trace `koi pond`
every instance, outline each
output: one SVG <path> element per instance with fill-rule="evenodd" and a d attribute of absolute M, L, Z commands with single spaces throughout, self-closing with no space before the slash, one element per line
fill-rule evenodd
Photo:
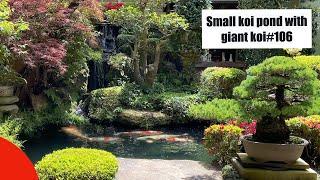
<path fill-rule="evenodd" d="M 69 147 L 81 147 L 102 149 L 114 153 L 117 157 L 128 158 L 155 159 L 180 160 L 193 160 L 208 163 L 212 162 L 212 157 L 210 157 L 201 142 L 203 137 L 203 131 L 204 127 L 183 127 L 161 128 L 148 131 L 127 129 L 115 127 L 105 127 L 94 125 L 87 125 L 83 127 L 70 126 L 59 129 L 52 129 L 40 137 L 34 138 L 24 143 L 24 151 L 32 161 L 34 163 L 40 160 L 45 155 L 53 151 Z"/>

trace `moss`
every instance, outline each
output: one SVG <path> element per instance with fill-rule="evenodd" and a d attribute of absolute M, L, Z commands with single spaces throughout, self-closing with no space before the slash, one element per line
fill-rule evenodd
<path fill-rule="evenodd" d="M 238 69 L 232 68 L 211 67 L 204 70 L 201 75 L 201 83 L 199 91 L 200 95 L 202 95 L 208 97 L 209 99 L 214 98 L 228 98 L 232 97 L 233 88 L 239 85 L 240 85 L 241 81 L 245 79 L 247 74 L 243 71 Z"/>
<path fill-rule="evenodd" d="M 128 109 L 127 110 L 123 110 L 123 111 L 119 113 L 119 119 L 117 119 L 119 123 L 120 123 L 137 127 L 147 128 L 148 129 L 152 127 L 164 125 L 166 125 L 170 123 L 170 121 L 169 117 L 165 114 L 160 112 L 140 111 Z"/>
<path fill-rule="evenodd" d="M 40 179 L 44 180 L 55 179 L 82 180 L 88 179 L 103 180 L 113 180 L 118 169 L 118 163 L 116 157 L 112 154 L 106 151 L 93 149 L 79 148 L 66 148 L 68 149 L 59 150 L 47 155 L 40 161 L 35 166 L 38 173 Z"/>
<path fill-rule="evenodd" d="M 95 90 L 91 92 L 88 109 L 88 114 L 90 118 L 102 121 L 112 121 L 116 116 L 116 112 L 117 108 L 121 107 L 120 100 L 119 102 L 119 97 L 122 91 L 122 87 L 116 86 L 117 87 L 112 87 Z"/>

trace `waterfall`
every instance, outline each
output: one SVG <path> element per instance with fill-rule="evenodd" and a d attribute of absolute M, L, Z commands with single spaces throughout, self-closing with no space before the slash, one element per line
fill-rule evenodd
<path fill-rule="evenodd" d="M 108 62 L 110 56 L 116 53 L 117 48 L 116 45 L 116 38 L 118 34 L 119 30 L 119 28 L 112 25 L 106 22 L 104 22 L 97 25 L 97 29 L 100 33 L 100 35 L 98 38 L 101 46 L 103 50 L 103 53 L 102 60 L 98 61 L 90 60 L 88 63 L 89 71 L 88 86 L 88 90 L 91 91 L 96 89 L 103 88 L 108 86 L 108 78 L 109 66 L 107 62 Z"/>

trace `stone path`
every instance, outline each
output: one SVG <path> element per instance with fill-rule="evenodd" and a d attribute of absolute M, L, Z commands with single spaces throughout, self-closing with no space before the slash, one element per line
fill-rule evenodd
<path fill-rule="evenodd" d="M 222 180 L 221 176 L 221 172 L 212 168 L 213 167 L 208 167 L 200 162 L 188 160 L 170 160 L 148 159 L 138 159 L 118 158 L 120 166 L 118 173 L 115 180 Z"/>

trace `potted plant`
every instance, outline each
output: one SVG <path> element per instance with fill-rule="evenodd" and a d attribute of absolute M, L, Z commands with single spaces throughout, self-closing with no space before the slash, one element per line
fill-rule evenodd
<path fill-rule="evenodd" d="M 261 162 L 278 161 L 288 163 L 293 163 L 299 158 L 308 142 L 302 138 L 290 136 L 290 131 L 285 122 L 286 118 L 294 116 L 303 115 L 306 111 L 307 106 L 310 105 L 316 89 L 319 83 L 316 72 L 299 63 L 291 57 L 277 56 L 268 59 L 256 66 L 249 68 L 247 79 L 242 82 L 241 85 L 234 89 L 234 95 L 240 98 L 249 102 L 246 107 L 254 117 L 260 117 L 256 129 L 256 134 L 245 136 L 241 139 L 246 152 L 250 158 L 251 157 Z"/>
<path fill-rule="evenodd" d="M 0 66 L 0 72 L 1 76 L 0 83 L 0 96 L 13 96 L 14 92 L 14 86 L 20 86 L 26 84 L 26 80 L 21 77 L 20 76 L 20 75 L 11 69 L 7 66 L 2 66 L 4 65 Z"/>

